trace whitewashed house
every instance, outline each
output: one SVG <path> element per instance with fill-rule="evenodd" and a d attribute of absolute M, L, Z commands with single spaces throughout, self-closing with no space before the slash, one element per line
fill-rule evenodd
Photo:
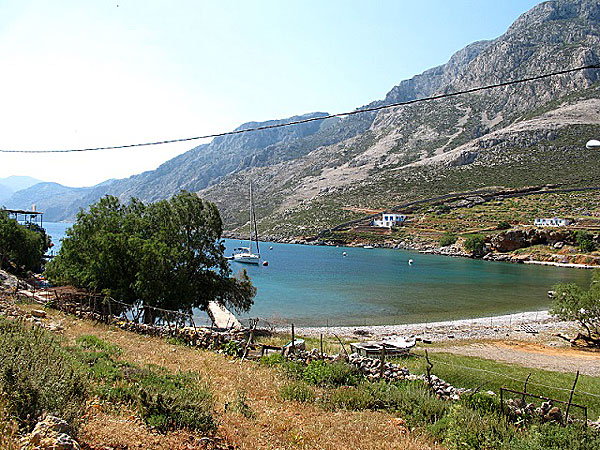
<path fill-rule="evenodd" d="M 544 227 L 560 227 L 567 226 L 571 223 L 569 219 L 555 217 L 553 218 L 537 218 L 533 221 L 535 226 Z"/>
<path fill-rule="evenodd" d="M 406 220 L 406 216 L 401 214 L 391 213 L 382 213 L 381 218 L 375 219 L 371 222 L 371 226 L 376 227 L 385 227 L 390 228 L 398 225 L 402 223 Z"/>

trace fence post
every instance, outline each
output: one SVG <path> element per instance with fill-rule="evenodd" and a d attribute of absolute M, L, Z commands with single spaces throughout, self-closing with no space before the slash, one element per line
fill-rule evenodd
<path fill-rule="evenodd" d="M 522 397 L 522 403 L 525 404 L 525 399 L 527 392 L 527 386 L 529 379 L 531 375 L 531 373 L 529 373 L 526 379 L 524 386 L 524 391 Z"/>
<path fill-rule="evenodd" d="M 384 375 L 385 365 L 385 345 L 382 345 L 381 351 L 381 355 L 380 362 L 381 360 L 380 367 L 380 379 L 383 379 Z"/>
<path fill-rule="evenodd" d="M 295 355 L 295 336 L 294 329 L 294 325 L 292 322 L 291 327 L 291 350 Z"/>
<path fill-rule="evenodd" d="M 425 356 L 427 364 L 426 368 L 427 376 L 427 381 L 429 386 L 431 387 L 431 369 L 433 368 L 433 364 L 430 362 L 427 349 L 425 349 Z"/>
<path fill-rule="evenodd" d="M 322 360 L 324 354 L 323 347 L 323 335 L 321 332 L 320 337 L 320 354 Z"/>
<path fill-rule="evenodd" d="M 566 410 L 565 417 L 565 424 L 569 423 L 568 422 L 569 411 L 574 393 L 575 387 L 577 383 L 579 375 L 579 371 L 577 371 L 573 386 L 571 390 L 569 399 Z"/>

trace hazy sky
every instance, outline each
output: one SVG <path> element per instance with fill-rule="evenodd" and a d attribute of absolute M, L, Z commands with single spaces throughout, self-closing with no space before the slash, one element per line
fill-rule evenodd
<path fill-rule="evenodd" d="M 312 111 L 343 112 L 382 98 L 398 82 L 444 62 L 456 51 L 473 41 L 498 37 L 521 14 L 540 2 L 535 0 L 438 0 L 404 1 L 311 0 L 293 1 L 276 0 L 200 1 L 108 0 L 0 1 L 0 148 L 30 150 L 106 146 L 193 136 L 228 131 L 245 122 L 283 118 Z M 72 186 L 89 186 L 110 178 L 120 178 L 156 168 L 159 164 L 197 145 L 188 143 L 80 154 L 18 155 L 0 153 L 0 176 L 27 175 Z"/>

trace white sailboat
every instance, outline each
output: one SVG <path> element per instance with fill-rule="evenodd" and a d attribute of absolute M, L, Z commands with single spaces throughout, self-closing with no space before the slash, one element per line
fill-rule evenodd
<path fill-rule="evenodd" d="M 260 260 L 260 253 L 259 249 L 257 228 L 253 202 L 252 185 L 250 182 L 250 234 L 248 247 L 239 247 L 234 249 L 232 259 L 240 263 L 253 264 L 259 265 Z M 254 233 L 254 238 L 256 246 L 256 253 L 253 253 L 252 245 L 253 241 L 253 231 Z"/>

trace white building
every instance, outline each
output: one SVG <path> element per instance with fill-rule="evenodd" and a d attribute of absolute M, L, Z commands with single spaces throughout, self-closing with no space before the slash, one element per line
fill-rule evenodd
<path fill-rule="evenodd" d="M 391 213 L 382 213 L 381 218 L 379 219 L 375 219 L 371 222 L 371 226 L 378 227 L 385 227 L 390 228 L 398 225 L 402 223 L 406 220 L 406 216 L 401 214 Z"/>
<path fill-rule="evenodd" d="M 571 223 L 569 219 L 555 217 L 553 218 L 537 218 L 533 221 L 535 226 L 544 227 L 558 227 L 567 226 Z"/>

